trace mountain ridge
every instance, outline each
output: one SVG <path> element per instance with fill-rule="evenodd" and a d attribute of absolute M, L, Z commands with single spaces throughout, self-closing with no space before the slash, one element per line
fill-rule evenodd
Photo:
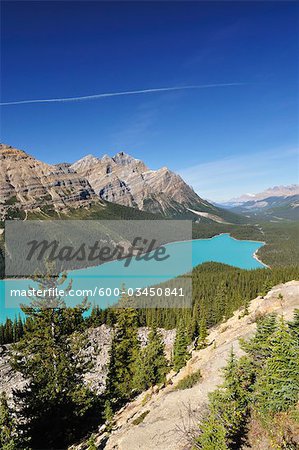
<path fill-rule="evenodd" d="M 107 209 L 107 204 L 112 203 L 142 211 L 162 217 L 190 219 L 197 222 L 207 222 L 244 223 L 246 219 L 216 206 L 203 199 L 178 175 L 165 166 L 155 170 L 150 169 L 143 161 L 121 151 L 117 153 L 112 157 L 106 154 L 101 158 L 89 154 L 72 164 L 65 162 L 58 163 L 53 165 L 42 162 L 25 152 L 5 144 L 0 144 L 0 220 L 7 218 L 20 218 L 20 211 L 26 212 L 26 217 L 28 211 L 40 211 L 45 218 L 77 208 L 89 208 L 95 204 Z"/>
<path fill-rule="evenodd" d="M 200 213 L 211 213 L 209 220 L 215 221 L 213 217 L 219 214 L 221 220 L 226 213 L 202 198 L 178 175 L 165 166 L 155 170 L 151 169 L 142 161 L 122 151 L 112 156 L 104 155 L 101 159 L 89 154 L 71 165 L 73 169 L 87 179 L 94 190 L 102 200 L 136 208 L 156 214 L 173 217 L 184 215 L 197 221 L 204 220 Z"/>
<path fill-rule="evenodd" d="M 229 205 L 233 206 L 237 206 L 246 202 L 250 201 L 254 201 L 266 199 L 272 197 L 286 197 L 290 196 L 299 195 L 299 184 L 291 184 L 289 185 L 279 185 L 267 188 L 263 191 L 256 193 L 248 194 L 244 194 L 238 197 L 233 198 L 225 202 L 219 204 L 230 206 Z"/>
<path fill-rule="evenodd" d="M 276 221 L 285 220 L 299 220 L 299 185 L 295 184 L 284 186 L 275 186 L 257 194 L 246 194 L 243 196 L 233 199 L 230 201 L 222 204 L 218 204 L 218 206 L 222 206 L 237 214 L 242 214 L 252 218 L 256 218 L 264 220 Z"/>

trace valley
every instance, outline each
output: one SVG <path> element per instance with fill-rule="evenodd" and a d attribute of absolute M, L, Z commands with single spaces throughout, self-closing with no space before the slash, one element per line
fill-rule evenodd
<path fill-rule="evenodd" d="M 136 448 L 181 449 L 190 448 L 200 441 L 206 423 L 214 419 L 208 415 L 210 396 L 222 379 L 221 371 L 229 357 L 229 349 L 233 346 L 237 358 L 245 356 L 238 339 L 252 337 L 261 318 L 273 312 L 291 318 L 298 305 L 299 258 L 297 208 L 297 197 L 285 195 L 269 199 L 248 200 L 237 206 L 217 206 L 201 198 L 177 175 L 165 168 L 152 171 L 141 161 L 121 152 L 112 157 L 86 157 L 74 164 L 47 165 L 21 151 L 2 144 L 0 151 L 3 163 L 0 168 L 1 215 L 0 256 L 0 370 L 4 381 L 0 387 L 8 401 L 6 408 L 14 410 L 23 391 L 33 409 L 38 408 L 37 400 L 31 397 L 26 383 L 37 389 L 35 377 L 40 376 L 45 384 L 56 371 L 55 366 L 51 366 L 53 345 L 58 352 L 62 365 L 69 364 L 77 381 L 70 387 L 71 372 L 67 380 L 59 379 L 60 386 L 68 385 L 61 409 L 80 410 L 80 396 L 85 397 L 86 407 L 79 421 L 70 412 L 67 421 L 56 424 L 56 411 L 40 412 L 38 429 L 32 422 L 30 430 L 34 449 L 40 448 L 46 434 L 52 448 L 60 446 L 74 450 L 119 449 Z M 162 269 L 157 277 L 150 280 L 150 287 L 172 291 L 188 279 L 191 297 L 188 307 L 176 307 L 164 293 L 159 299 L 160 307 L 152 307 L 147 303 L 134 310 L 125 289 L 120 296 L 83 299 L 77 296 L 69 306 L 51 311 L 39 307 L 47 298 L 38 299 L 33 309 L 29 298 L 19 297 L 7 307 L 5 300 L 9 287 L 27 289 L 29 280 L 4 280 L 5 220 L 31 221 L 94 220 L 144 220 L 155 225 L 155 221 L 169 221 L 169 230 L 174 219 L 192 221 L 192 241 L 169 242 L 165 245 L 175 261 L 183 260 L 191 243 L 190 272 L 170 270 L 169 262 L 164 262 L 173 276 L 163 279 Z M 126 288 L 136 289 L 140 284 L 140 278 L 126 278 L 121 269 L 121 260 L 103 266 L 69 271 L 67 277 L 77 293 L 84 287 L 93 292 L 101 278 L 102 289 L 117 287 L 124 281 Z M 238 436 L 256 444 L 252 429 L 256 419 L 247 412 L 248 434 L 241 422 L 237 422 Z M 49 420 L 59 428 L 59 434 L 54 435 L 46 430 Z M 45 288 L 50 285 L 45 277 L 31 282 Z M 274 439 L 259 421 L 260 432 L 266 434 L 264 441 Z M 9 360 L 15 351 L 23 354 L 23 360 Z M 32 355 L 43 370 L 31 367 Z M 53 292 L 60 283 L 59 278 L 50 283 Z M 230 436 L 230 430 L 223 425 L 223 436 Z M 71 365 L 78 356 L 80 363 L 76 368 Z M 22 420 L 27 420 L 25 410 L 21 408 Z M 50 337 L 60 322 L 63 327 Z M 138 267 L 132 263 L 130 269 L 138 273 Z M 20 440 L 22 446 L 26 445 L 26 434 Z M 75 392 L 79 402 L 68 396 Z M 20 387 L 19 394 L 14 393 L 12 387 Z M 79 350 L 84 348 L 84 361 Z M 63 300 L 57 295 L 58 305 Z M 286 409 L 288 421 L 291 413 Z M 169 414 L 173 408 L 177 414 Z M 39 426 L 45 427 L 42 434 Z M 16 425 L 12 425 L 12 436 Z"/>

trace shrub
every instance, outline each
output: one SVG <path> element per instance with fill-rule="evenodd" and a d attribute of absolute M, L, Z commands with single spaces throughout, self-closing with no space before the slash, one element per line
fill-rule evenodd
<path fill-rule="evenodd" d="M 178 390 L 190 389 L 191 388 L 199 382 L 201 378 L 201 375 L 200 370 L 197 370 L 197 371 L 189 375 L 188 375 L 179 381 L 176 387 L 177 391 Z"/>
<path fill-rule="evenodd" d="M 142 414 L 132 421 L 132 422 L 134 425 L 138 425 L 143 422 L 143 421 L 147 415 L 148 415 L 150 411 L 148 410 L 147 410 L 142 413 Z"/>

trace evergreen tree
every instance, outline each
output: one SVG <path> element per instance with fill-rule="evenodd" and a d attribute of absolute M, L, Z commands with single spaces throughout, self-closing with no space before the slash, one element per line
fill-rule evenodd
<path fill-rule="evenodd" d="M 263 297 L 266 296 L 267 293 L 272 289 L 273 285 L 273 283 L 267 278 L 264 282 L 263 284 L 260 292 L 259 295 Z"/>
<path fill-rule="evenodd" d="M 294 314 L 293 320 L 288 324 L 291 332 L 295 338 L 297 342 L 297 345 L 299 345 L 299 309 L 295 309 Z"/>
<path fill-rule="evenodd" d="M 228 450 L 228 447 L 226 443 L 226 432 L 225 428 L 223 424 L 215 414 L 216 413 L 212 412 L 208 416 L 202 423 L 200 426 L 201 432 L 199 436 L 196 440 L 196 448 L 203 450 Z"/>
<path fill-rule="evenodd" d="M 88 448 L 87 446 L 87 450 L 98 450 L 98 446 L 96 444 L 96 440 L 94 435 L 91 435 L 87 442 Z"/>
<path fill-rule="evenodd" d="M 217 289 L 215 297 L 216 315 L 216 320 L 219 321 L 225 321 L 229 314 L 229 299 L 228 282 L 223 280 L 224 281 L 220 282 L 217 286 Z"/>
<path fill-rule="evenodd" d="M 87 308 L 86 303 L 74 308 L 66 308 L 62 298 L 50 294 L 49 288 L 57 288 L 62 289 L 65 282 L 65 276 L 52 278 L 48 276 L 36 279 L 39 281 L 39 289 L 46 293 L 43 297 L 34 298 L 30 306 L 22 306 L 22 310 L 28 317 L 22 338 L 13 348 L 13 355 L 12 364 L 15 369 L 22 373 L 25 378 L 30 380 L 29 384 L 25 391 L 15 391 L 15 400 L 20 407 L 17 411 L 21 436 L 26 437 L 32 448 L 60 448 L 73 440 L 78 434 L 85 417 L 94 404 L 94 398 L 83 382 L 83 375 L 90 367 L 87 361 L 79 354 L 86 341 L 84 335 L 80 330 L 79 324 L 83 322 L 82 314 Z M 71 288 L 70 282 L 65 289 L 65 293 Z"/>
<path fill-rule="evenodd" d="M 243 314 L 244 316 L 249 314 L 249 306 L 250 302 L 248 298 L 245 298 L 244 303 L 244 312 Z"/>
<path fill-rule="evenodd" d="M 126 307 L 116 308 L 114 314 L 116 318 L 116 324 L 110 352 L 110 358 L 107 382 L 107 395 L 114 408 L 131 397 L 134 386 L 134 380 L 133 380 L 135 361 L 140 350 L 137 334 L 137 313 L 134 308 Z M 124 293 L 120 301 L 120 306 L 129 304 L 129 299 Z"/>
<path fill-rule="evenodd" d="M 113 415 L 113 410 L 111 404 L 111 403 L 108 399 L 105 401 L 104 408 L 104 416 L 105 420 L 109 422 L 110 421 L 112 420 L 114 413 Z"/>
<path fill-rule="evenodd" d="M 262 417 L 267 418 L 275 413 L 286 411 L 295 406 L 299 398 L 299 348 L 298 344 L 282 319 L 281 318 L 278 329 L 268 341 L 271 350 L 271 354 L 267 360 L 264 369 L 261 373 L 256 386 L 255 398 L 257 405 L 257 409 L 260 413 Z"/>
<path fill-rule="evenodd" d="M 244 350 L 251 356 L 254 362 L 258 366 L 262 366 L 265 362 L 270 353 L 270 348 L 268 340 L 271 335 L 277 329 L 276 314 L 269 314 L 258 321 L 257 330 L 253 338 L 248 341 L 240 340 L 243 351 Z"/>
<path fill-rule="evenodd" d="M 185 325 L 183 320 L 181 320 L 178 326 L 175 339 L 173 353 L 173 366 L 175 371 L 179 371 L 186 363 L 189 355 L 188 354 L 187 350 L 188 342 L 186 330 Z"/>
<path fill-rule="evenodd" d="M 152 386 L 165 382 L 168 365 L 165 355 L 165 347 L 161 335 L 155 326 L 154 326 L 149 334 L 147 345 L 140 353 L 136 360 L 134 371 L 134 387 L 140 391 L 145 390 Z"/>
<path fill-rule="evenodd" d="M 17 450 L 16 440 L 15 442 L 16 437 L 15 424 L 11 413 L 8 406 L 6 394 L 3 392 L 0 398 L 0 448 L 3 450 Z"/>
<path fill-rule="evenodd" d="M 199 332 L 198 319 L 197 315 L 193 309 L 193 313 L 190 321 L 190 325 L 188 335 L 188 339 L 190 343 L 194 341 L 194 340 L 198 338 Z"/>
<path fill-rule="evenodd" d="M 200 348 L 202 348 L 206 346 L 208 333 L 207 330 L 206 317 L 204 312 L 202 312 L 200 320 L 199 335 L 199 344 Z"/>
<path fill-rule="evenodd" d="M 246 359 L 239 363 L 232 348 L 227 365 L 224 369 L 224 382 L 221 387 L 210 395 L 210 404 L 211 410 L 217 417 L 221 418 L 222 423 L 225 428 L 227 442 L 237 448 L 241 446 L 249 413 L 249 402 L 251 395 L 251 388 L 253 381 L 253 369 L 250 361 Z"/>

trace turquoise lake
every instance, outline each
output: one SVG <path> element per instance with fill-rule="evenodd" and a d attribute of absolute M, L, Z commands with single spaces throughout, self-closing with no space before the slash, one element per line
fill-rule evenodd
<path fill-rule="evenodd" d="M 254 257 L 254 253 L 265 244 L 261 242 L 235 239 L 228 234 L 222 234 L 209 239 L 201 239 L 190 241 L 176 242 L 165 245 L 169 258 L 164 261 L 146 260 L 137 261 L 134 257 L 128 267 L 124 267 L 124 260 L 115 261 L 98 266 L 69 272 L 68 279 L 73 279 L 73 290 L 104 288 L 119 288 L 123 282 L 127 288 L 133 289 L 158 284 L 188 272 L 194 267 L 204 262 L 212 261 L 223 263 L 243 269 L 252 269 L 266 267 Z M 8 317 L 13 318 L 20 312 L 19 303 L 27 303 L 26 297 L 19 298 L 10 296 L 11 289 L 27 290 L 31 287 L 36 287 L 31 280 L 10 280 L 0 280 L 0 324 Z M 112 295 L 109 299 L 99 296 L 88 298 L 90 302 L 104 307 L 115 302 L 119 298 Z M 69 306 L 73 305 L 70 299 Z M 77 297 L 74 304 L 78 303 Z"/>

